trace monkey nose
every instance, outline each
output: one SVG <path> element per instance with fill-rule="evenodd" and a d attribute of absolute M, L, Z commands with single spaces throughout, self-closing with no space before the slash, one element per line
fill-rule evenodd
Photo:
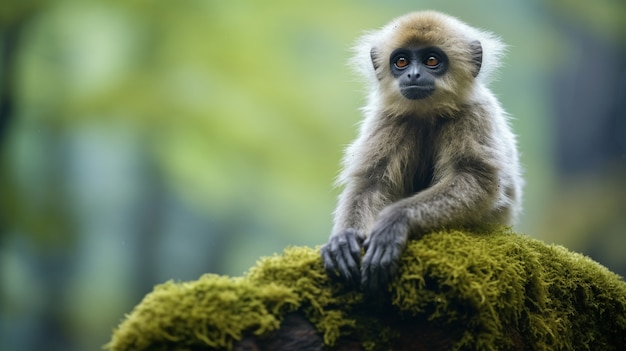
<path fill-rule="evenodd" d="M 407 78 L 411 80 L 412 81 L 418 80 L 420 78 L 420 74 L 418 69 L 413 69 L 407 73 Z"/>
<path fill-rule="evenodd" d="M 409 72 L 408 77 L 408 78 L 412 80 L 416 80 L 419 79 L 420 75 L 419 73 L 410 74 Z"/>

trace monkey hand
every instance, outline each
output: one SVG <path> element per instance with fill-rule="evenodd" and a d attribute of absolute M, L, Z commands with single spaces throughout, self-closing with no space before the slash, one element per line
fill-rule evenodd
<path fill-rule="evenodd" d="M 363 234 L 351 228 L 331 236 L 328 243 L 321 248 L 321 254 L 325 268 L 331 277 L 341 277 L 351 286 L 359 286 L 360 270 L 361 248 L 365 239 Z"/>
<path fill-rule="evenodd" d="M 365 251 L 361 267 L 361 282 L 364 292 L 370 294 L 376 294 L 385 290 L 396 273 L 400 256 L 405 248 L 409 233 L 408 217 L 400 210 L 392 207 L 383 211 L 375 224 L 370 236 L 364 243 Z"/>

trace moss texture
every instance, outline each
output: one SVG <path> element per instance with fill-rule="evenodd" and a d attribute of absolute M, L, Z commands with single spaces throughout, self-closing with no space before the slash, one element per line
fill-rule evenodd
<path fill-rule="evenodd" d="M 168 350 L 231 350 L 234 342 L 246 335 L 262 335 L 277 329 L 283 317 L 289 312 L 300 311 L 312 322 L 323 337 L 325 344 L 331 346 L 344 337 L 357 337 L 367 350 L 389 350 L 399 331 L 387 322 L 419 320 L 452 332 L 455 350 L 506 350 L 522 339 L 524 348 L 534 350 L 621 350 L 626 343 L 626 283 L 601 265 L 577 253 L 502 229 L 485 233 L 472 233 L 457 231 L 433 233 L 409 244 L 403 256 L 398 277 L 390 286 L 387 295 L 367 299 L 360 293 L 328 279 L 323 269 L 318 248 L 289 247 L 282 254 L 261 259 L 244 277 L 233 278 L 215 275 L 205 275 L 195 281 L 178 283 L 169 282 L 155 287 L 115 330 L 107 349 L 115 351 Z"/>

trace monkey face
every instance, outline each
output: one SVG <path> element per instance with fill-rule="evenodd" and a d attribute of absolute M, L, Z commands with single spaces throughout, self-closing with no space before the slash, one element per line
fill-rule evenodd
<path fill-rule="evenodd" d="M 389 66 L 393 77 L 397 80 L 400 91 L 405 98 L 412 100 L 424 99 L 432 94 L 435 90 L 435 80 L 446 73 L 448 66 L 448 60 L 447 56 L 443 51 L 436 47 L 411 47 L 407 48 L 398 48 L 391 53 L 389 60 Z"/>
<path fill-rule="evenodd" d="M 497 66 L 497 60 L 504 47 L 492 34 L 482 32 L 451 17 L 429 11 L 408 14 L 394 20 L 380 30 L 371 32 L 360 38 L 355 48 L 357 53 L 353 60 L 354 67 L 372 81 L 372 93 L 380 97 L 380 104 L 375 106 L 383 109 L 389 116 L 411 115 L 432 118 L 436 116 L 449 116 L 458 112 L 472 94 L 477 83 L 483 83 L 491 70 Z M 483 40 L 491 50 L 487 56 L 487 61 L 492 63 L 492 67 L 482 71 L 483 61 Z M 368 53 L 371 64 L 367 64 Z"/>

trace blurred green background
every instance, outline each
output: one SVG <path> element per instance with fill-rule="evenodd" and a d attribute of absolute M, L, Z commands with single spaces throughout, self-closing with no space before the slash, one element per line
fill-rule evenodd
<path fill-rule="evenodd" d="M 171 1 L 3 0 L 0 9 L 0 347 L 4 351 L 48 350 L 96 350 L 108 341 L 111 330 L 154 285 L 169 279 L 190 280 L 208 272 L 241 276 L 259 257 L 279 252 L 287 245 L 320 245 L 327 239 L 338 189 L 332 187 L 343 148 L 354 138 L 364 89 L 346 66 L 352 43 L 364 30 L 380 27 L 394 17 L 418 9 L 439 9 L 499 35 L 511 46 L 498 80 L 491 86 L 513 117 L 526 174 L 525 211 L 516 230 L 585 253 L 621 275 L 626 273 L 626 7 L 625 1 L 355 1 Z"/>

